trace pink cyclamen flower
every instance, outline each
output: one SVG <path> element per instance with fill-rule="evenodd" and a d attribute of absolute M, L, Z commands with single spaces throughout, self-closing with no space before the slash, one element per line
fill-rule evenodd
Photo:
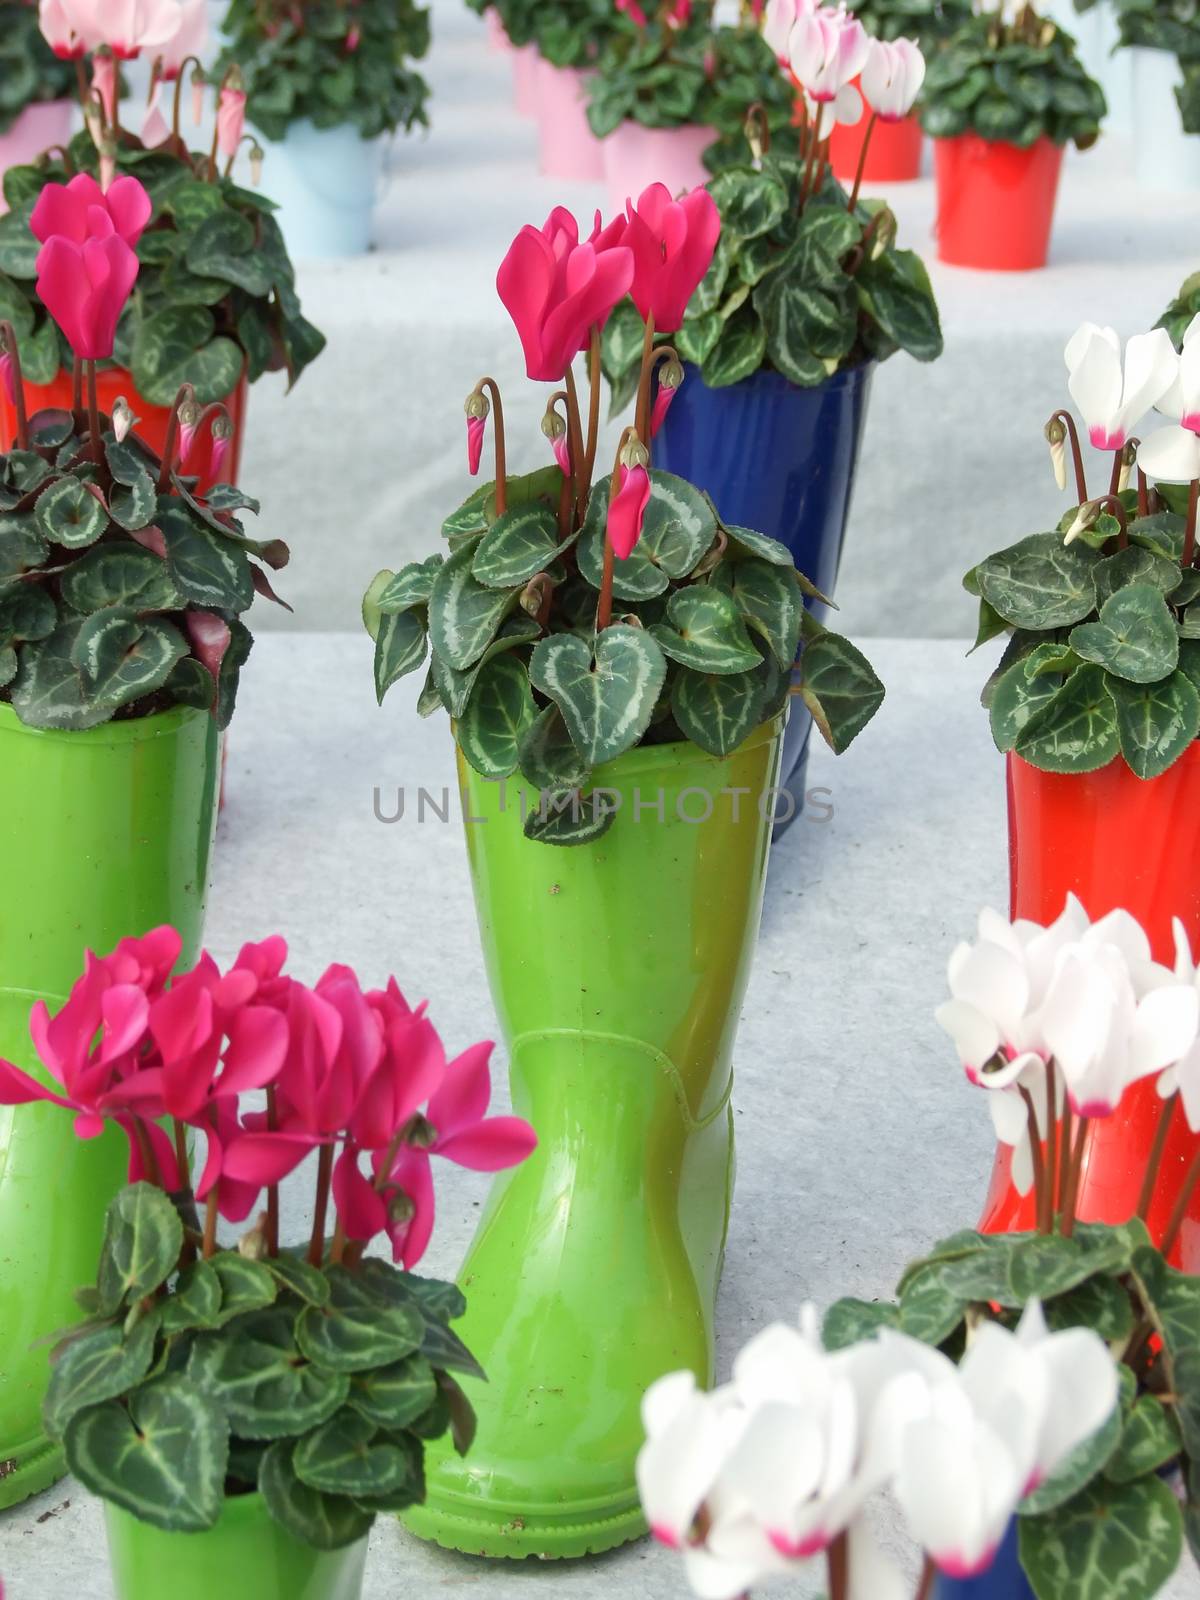
<path fill-rule="evenodd" d="M 710 266 L 720 232 L 720 213 L 709 191 L 698 187 L 676 202 L 665 185 L 657 182 L 643 191 L 636 204 L 627 202 L 628 219 L 622 242 L 633 252 L 634 270 L 630 293 L 643 320 L 652 319 L 656 332 L 674 332 L 681 327 L 689 300 Z"/>
<path fill-rule="evenodd" d="M 657 434 L 665 418 L 671 404 L 678 390 L 678 386 L 668 386 L 660 383 L 652 410 L 650 421 L 650 435 L 653 439 Z"/>
<path fill-rule="evenodd" d="M 861 74 L 861 90 L 867 104 L 880 120 L 886 123 L 897 123 L 910 114 L 924 81 L 926 68 L 925 57 L 916 41 L 903 38 L 891 42 L 870 39 L 868 57 Z"/>
<path fill-rule="evenodd" d="M 480 415 L 468 414 L 466 418 L 468 467 L 470 475 L 477 475 L 480 467 L 486 429 L 486 414 Z"/>
<path fill-rule="evenodd" d="M 39 28 L 55 55 L 61 59 L 81 59 L 102 40 L 96 31 L 95 7 L 87 0 L 39 0 Z"/>
<path fill-rule="evenodd" d="M 185 614 L 185 621 L 193 654 L 213 677 L 214 687 L 219 679 L 221 664 L 232 638 L 228 623 L 217 613 L 199 610 L 188 610 Z"/>
<path fill-rule="evenodd" d="M 244 127 L 247 96 L 243 89 L 227 84 L 220 90 L 217 120 L 217 143 L 219 152 L 229 159 L 235 155 L 241 140 Z"/>
<path fill-rule="evenodd" d="M 139 264 L 135 252 L 115 233 L 103 240 L 93 238 L 80 245 L 58 234 L 44 243 L 37 257 L 37 294 L 79 358 L 87 360 L 107 359 L 113 352 L 117 325 L 136 280 Z"/>
<path fill-rule="evenodd" d="M 165 81 L 172 82 L 177 79 L 185 61 L 190 57 L 199 57 L 203 52 L 207 41 L 208 27 L 208 0 L 182 0 L 179 25 L 175 33 L 161 47 L 157 53 L 160 77 Z"/>
<path fill-rule="evenodd" d="M 156 149 L 171 136 L 171 130 L 161 109 L 162 89 L 161 83 L 156 83 L 144 112 L 141 129 L 141 139 L 147 149 Z"/>
<path fill-rule="evenodd" d="M 556 207 L 541 229 L 528 224 L 520 230 L 497 273 L 497 292 L 516 325 L 525 357 L 528 377 L 536 381 L 561 381 L 575 355 L 589 343 L 592 329 L 602 327 L 613 309 L 629 290 L 635 268 L 632 253 L 622 245 L 603 246 L 597 242 L 579 243 L 576 219 L 564 208 Z"/>
<path fill-rule="evenodd" d="M 618 493 L 611 499 L 607 520 L 607 535 L 619 560 L 628 559 L 641 536 L 644 514 L 650 498 L 651 486 L 647 468 L 643 465 L 626 466 L 621 464 Z"/>
<path fill-rule="evenodd" d="M 848 14 L 823 10 L 810 15 L 798 17 L 789 38 L 789 61 L 794 76 L 811 99 L 819 105 L 834 102 L 861 72 L 866 64 L 871 42 L 862 24 Z"/>
<path fill-rule="evenodd" d="M 569 446 L 567 434 L 565 430 L 551 437 L 551 445 L 556 461 L 564 475 L 570 477 L 572 469 Z"/>
<path fill-rule="evenodd" d="M 94 30 L 99 42 L 107 44 L 119 59 L 133 60 L 144 51 L 152 51 L 165 46 L 179 33 L 183 20 L 183 8 L 178 0 L 89 0 L 94 20 Z M 70 0 L 77 9 L 87 0 Z"/>
<path fill-rule="evenodd" d="M 346 37 L 345 47 L 348 54 L 352 54 L 356 52 L 361 44 L 361 28 L 356 23 L 351 25 Z"/>
<path fill-rule="evenodd" d="M 639 29 L 645 29 L 648 25 L 648 18 L 637 0 L 615 0 L 616 10 L 627 16 Z"/>
<path fill-rule="evenodd" d="M 104 239 L 114 232 L 134 250 L 151 218 L 152 204 L 145 187 L 133 176 L 118 177 L 105 191 L 89 174 L 80 173 L 66 184 L 46 183 L 30 216 L 30 230 L 43 245 L 53 236 L 62 236 L 79 245 L 90 239 Z"/>
<path fill-rule="evenodd" d="M 219 481 L 225 468 L 226 460 L 232 444 L 233 432 L 232 425 L 219 416 L 214 422 L 210 437 L 210 450 L 207 477 L 211 482 Z"/>

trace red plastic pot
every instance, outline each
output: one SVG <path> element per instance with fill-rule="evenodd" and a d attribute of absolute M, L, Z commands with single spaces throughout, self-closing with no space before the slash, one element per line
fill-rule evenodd
<path fill-rule="evenodd" d="M 100 410 L 110 413 L 117 398 L 123 395 L 139 420 L 135 432 L 161 456 L 165 443 L 171 408 L 149 404 L 139 396 L 127 369 L 114 367 L 97 372 L 97 399 Z M 238 480 L 248 393 L 247 379 L 244 373 L 237 386 L 224 401 L 233 424 L 233 436 L 218 480 L 236 484 Z M 70 374 L 62 370 L 49 385 L 24 383 L 25 404 L 28 414 L 47 408 L 70 409 L 72 401 L 72 380 Z M 15 414 L 4 387 L 0 384 L 0 438 L 3 449 L 11 445 L 15 432 Z M 206 489 L 215 481 L 202 477 L 199 488 Z"/>
<path fill-rule="evenodd" d="M 1038 269 L 1046 264 L 1063 150 L 1044 136 L 1026 149 L 966 132 L 955 138 L 934 140 L 937 195 L 937 257 L 949 264 L 999 272 Z"/>
<path fill-rule="evenodd" d="M 912 181 L 920 176 L 924 134 L 918 118 L 912 114 L 898 122 L 876 121 L 869 142 L 862 180 L 867 183 Z M 859 124 L 837 124 L 832 134 L 829 148 L 834 174 L 848 187 L 855 180 L 870 119 L 870 110 L 865 110 Z"/>
<path fill-rule="evenodd" d="M 1140 780 L 1120 758 L 1094 774 L 1070 775 L 1044 773 L 1013 754 L 1007 758 L 1011 915 L 1048 923 L 1061 913 L 1068 892 L 1075 892 L 1092 919 L 1122 907 L 1146 928 L 1155 958 L 1169 966 L 1175 961 L 1171 921 L 1177 915 L 1187 928 L 1193 951 L 1200 949 L 1200 743 L 1193 743 L 1184 756 L 1157 779 Z M 1083 1162 L 1078 1211 L 1082 1220 L 1120 1223 L 1134 1215 L 1162 1103 L 1151 1078 L 1127 1091 L 1119 1114 L 1092 1123 Z M 1154 1237 L 1161 1237 L 1189 1164 L 1200 1145 L 1178 1112 L 1173 1120 L 1148 1221 Z M 1032 1194 L 1022 1199 L 1010 1182 L 1011 1152 L 1003 1145 L 998 1151 L 981 1227 L 990 1232 L 1032 1229 L 1036 1224 Z M 1200 1192 L 1196 1193 L 1174 1257 L 1189 1272 L 1200 1271 Z"/>

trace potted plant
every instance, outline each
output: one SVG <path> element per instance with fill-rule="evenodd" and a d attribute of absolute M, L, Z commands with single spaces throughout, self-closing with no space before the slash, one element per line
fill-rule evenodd
<path fill-rule="evenodd" d="M 844 183 L 852 183 L 863 161 L 862 181 L 872 183 L 916 180 L 920 175 L 924 136 L 915 108 L 904 114 L 879 120 L 873 129 L 866 113 L 856 124 L 838 122 L 830 137 L 830 162 L 834 173 Z M 872 39 L 897 44 L 906 39 L 915 43 L 926 61 L 934 54 L 944 40 L 972 14 L 968 0 L 867 0 L 854 8 L 854 15 Z M 788 7 L 776 7 L 786 17 Z M 870 129 L 869 148 L 863 149 Z"/>
<path fill-rule="evenodd" d="M 519 115 L 532 119 L 539 116 L 537 77 L 538 48 L 533 38 L 537 21 L 537 9 L 525 0 L 466 0 L 471 9 L 486 18 L 491 45 L 510 51 L 512 61 L 514 105 Z"/>
<path fill-rule="evenodd" d="M 1103 89 L 1086 72 L 1077 55 L 1074 40 L 1054 21 L 1042 18 L 1026 2 L 1008 23 L 1001 14 L 980 14 L 965 25 L 932 60 L 923 93 L 922 124 L 934 139 L 938 207 L 936 227 L 939 259 L 951 264 L 990 270 L 1028 270 L 1045 266 L 1064 146 L 1071 141 L 1083 151 L 1095 144 L 1106 109 Z"/>
<path fill-rule="evenodd" d="M 1138 1213 L 1116 1225 L 1078 1223 L 1075 1202 L 1085 1121 L 1110 1114 L 1125 1084 L 1168 1063 L 1161 1086 L 1167 1106 L 1196 1094 L 1196 987 L 1189 954 L 1175 974 L 1140 958 L 1145 935 L 1124 912 L 1091 926 L 1076 904 L 1048 928 L 983 912 L 978 943 L 959 947 L 950 961 L 953 999 L 940 1013 L 1010 1140 L 1024 1148 L 1041 1219 L 1037 1232 L 995 1236 L 960 1230 L 905 1268 L 895 1302 L 841 1299 L 829 1309 L 819 1338 L 815 1308 L 805 1307 L 799 1330 L 776 1323 L 735 1357 L 731 1382 L 705 1395 L 688 1372 L 673 1373 L 647 1392 L 639 1476 L 648 1522 L 679 1551 L 694 1589 L 711 1600 L 733 1600 L 782 1573 L 827 1574 L 831 1599 L 1054 1600 L 1085 1593 L 1106 1600 L 1152 1600 L 1173 1575 L 1186 1538 L 1197 1551 L 1196 1482 L 1200 1280 L 1170 1268 Z M 925 1557 L 915 1587 L 876 1543 L 871 1514 L 886 1495 Z M 1008 1059 L 1002 1042 L 1018 1034 L 1020 1057 Z M 1153 1189 L 1158 1156 L 1144 1174 Z M 1051 1159 L 1041 1157 L 1049 1128 Z"/>
<path fill-rule="evenodd" d="M 40 32 L 37 7 L 31 0 L 7 0 L 0 8 L 0 178 L 9 166 L 24 164 L 49 147 L 67 141 L 75 81 L 74 67 L 54 55 Z M 0 197 L 0 212 L 6 207 Z"/>
<path fill-rule="evenodd" d="M 662 183 L 674 195 L 705 182 L 708 172 L 725 163 L 743 144 L 742 127 L 748 105 L 756 104 L 758 120 L 773 131 L 786 128 L 791 122 L 791 96 L 775 68 L 769 46 L 752 24 L 715 28 L 712 1 L 666 0 L 650 17 L 635 3 L 626 9 L 636 25 L 613 35 L 599 59 L 589 86 L 588 120 L 594 134 L 601 139 L 610 204 L 618 210 L 653 183 Z"/>
<path fill-rule="evenodd" d="M 290 249 L 299 257 L 341 257 L 361 254 L 370 247 L 373 213 L 382 177 L 385 136 L 426 124 L 427 84 L 411 64 L 427 54 L 430 36 L 429 13 L 411 0 L 360 0 L 350 9 L 339 0 L 312 0 L 300 7 L 281 0 L 233 0 L 222 26 L 228 42 L 218 64 L 218 73 L 235 63 L 245 80 L 248 119 L 268 143 L 267 186 L 279 205 L 279 222 Z"/>
<path fill-rule="evenodd" d="M 1084 323 L 1066 347 L 1070 390 L 1091 443 L 1108 457 L 1089 490 L 1085 442 L 1070 410 L 1056 412 L 1046 429 L 1061 482 L 1071 473 L 1076 501 L 1054 530 L 1036 533 L 978 563 L 964 580 L 980 602 L 979 642 L 1009 634 L 1005 652 L 984 693 L 994 739 L 1006 756 L 1013 915 L 1044 921 L 1071 891 L 1093 916 L 1124 906 L 1137 917 L 1159 962 L 1171 959 L 1171 917 L 1179 915 L 1193 942 L 1200 943 L 1200 854 L 1185 825 L 1200 778 L 1200 675 L 1189 607 L 1200 583 L 1194 571 L 1200 444 L 1186 424 L 1195 421 L 1199 398 L 1194 331 L 1178 357 L 1164 328 L 1130 339 L 1124 353 L 1115 332 Z M 1145 1085 L 1130 1089 L 1119 1114 L 1091 1130 L 1078 1206 L 1087 1220 L 1120 1221 L 1132 1210 L 1139 1177 L 1159 1130 L 1156 1098 Z M 1168 1130 L 1163 1180 L 1150 1228 L 1161 1231 L 1196 1143 L 1179 1119 Z M 984 1221 L 991 1228 L 1027 1223 L 1029 1214 L 1002 1161 L 997 1167 Z M 1139 446 L 1135 434 L 1151 405 L 1184 422 L 1158 427 Z"/>
<path fill-rule="evenodd" d="M 874 365 L 901 349 L 925 361 L 940 355 L 943 337 L 925 266 L 914 253 L 895 248 L 896 220 L 885 207 L 847 195 L 826 169 L 823 134 L 858 69 L 857 25 L 832 19 L 850 35 L 851 50 L 840 49 L 823 15 L 796 23 L 797 32 L 820 35 L 821 61 L 803 44 L 794 55 L 819 96 L 798 153 L 783 149 L 777 139 L 764 149 L 759 124 L 753 120 L 741 163 L 722 170 L 708 187 L 721 215 L 722 235 L 711 265 L 692 299 L 655 327 L 682 361 L 687 380 L 674 391 L 655 440 L 661 464 L 707 491 L 730 520 L 762 529 L 787 547 L 796 563 L 827 596 L 835 584 Z M 642 333 L 636 306 L 620 306 L 604 331 L 603 360 L 619 407 L 637 386 Z M 795 707 L 785 737 L 783 776 L 795 809 L 802 805 L 809 720 L 802 705 Z M 822 602 L 809 595 L 807 607 L 820 618 Z"/>
<path fill-rule="evenodd" d="M 633 1478 L 640 1390 L 686 1351 L 700 1373 L 712 1365 L 712 1316 L 732 1179 L 731 1052 L 760 911 L 791 660 L 805 630 L 803 695 L 835 748 L 842 749 L 878 707 L 883 689 L 859 651 L 804 616 L 802 579 L 785 549 L 756 531 L 723 521 L 718 507 L 690 483 L 651 466 L 652 322 L 702 277 L 718 237 L 714 202 L 700 190 L 666 215 L 646 205 L 581 242 L 574 218 L 558 207 L 543 228 L 524 227 L 501 265 L 496 286 L 518 329 L 530 378 L 553 385 L 544 424 L 559 460 L 524 478 L 506 473 L 507 409 L 490 377 L 467 397 L 469 464 L 477 469 L 489 424 L 494 428 L 496 474 L 442 525 L 449 551 L 375 578 L 363 608 L 376 640 L 376 694 L 431 659 L 417 709 L 449 712 L 457 745 L 468 852 L 490 984 L 509 1049 L 514 1103 L 539 1128 L 539 1153 L 495 1192 L 461 1273 L 472 1302 L 463 1333 L 490 1374 L 487 1390 L 469 1387 L 480 1422 L 469 1475 L 437 1451 L 425 1505 L 407 1516 L 416 1532 L 467 1552 L 574 1556 L 620 1544 L 643 1529 Z M 599 412 L 601 328 L 628 290 L 649 306 L 640 404 L 593 488 Z M 587 403 L 580 405 L 572 365 L 580 349 L 589 350 Z"/>
<path fill-rule="evenodd" d="M 292 266 L 270 201 L 234 183 L 227 170 L 242 139 L 242 97 L 230 82 L 219 90 L 221 108 L 213 149 L 190 155 L 179 132 L 183 76 L 178 73 L 170 88 L 169 124 L 153 104 L 146 131 L 150 143 L 118 129 L 115 98 L 106 113 L 98 90 L 89 99 L 91 126 L 62 149 L 47 152 L 31 165 L 9 168 L 3 184 L 11 212 L 0 220 L 0 314 L 12 322 L 21 341 L 25 410 L 77 407 L 78 385 L 71 348 L 38 293 L 37 264 L 43 234 L 34 214 L 49 180 L 61 206 L 71 208 L 73 228 L 82 228 L 89 203 L 118 176 L 135 179 L 151 199 L 151 211 L 137 231 L 138 279 L 118 324 L 110 356 L 96 364 L 97 395 L 102 412 L 123 395 L 138 418 L 140 438 L 161 454 L 174 424 L 174 398 L 186 382 L 198 407 L 222 404 L 234 429 L 219 471 L 231 483 L 238 477 L 248 387 L 266 371 L 286 370 L 292 383 L 324 347 L 324 337 L 302 314 Z M 0 446 L 10 446 L 16 427 L 15 403 L 0 384 Z M 212 481 L 203 462 L 197 470 L 204 488 Z M 185 419 L 190 436 L 198 415 Z"/>
<path fill-rule="evenodd" d="M 251 539 L 237 514 L 257 504 L 221 483 L 202 496 L 181 461 L 180 413 L 196 407 L 185 385 L 162 459 L 131 428 L 131 408 L 118 399 L 110 417 L 98 406 L 93 368 L 104 359 L 137 271 L 136 234 L 152 210 L 149 195 L 134 178 L 122 177 L 103 196 L 112 230 L 81 246 L 69 231 L 48 231 L 36 267 L 43 301 L 87 369 L 80 407 L 25 414 L 18 343 L 11 322 L 0 323 L 0 389 L 11 383 L 17 435 L 0 459 L 0 781 L 6 801 L 0 867 L 11 912 L 0 921 L 0 1043 L 13 1050 L 34 999 L 63 1000 L 87 948 L 103 948 L 170 917 L 190 961 L 198 950 L 216 818 L 220 732 L 229 721 L 252 638 L 242 619 L 256 592 L 274 598 L 267 572 L 288 561 L 284 543 Z M 5 1239 L 6 1314 L 0 1336 L 0 1504 L 7 1505 L 47 1485 L 62 1471 L 61 1455 L 42 1434 L 38 1413 L 45 1372 L 31 1341 L 67 1318 L 73 1286 L 99 1242 L 98 1206 L 118 1187 L 116 1152 L 108 1139 L 76 1145 L 67 1126 L 32 1104 L 0 1115 L 0 1229 Z M 194 422 L 191 453 L 203 460 L 229 445 L 230 419 L 217 403 Z M 88 258 L 106 272 L 103 289 L 86 292 Z M 48 184 L 50 224 L 71 223 Z M 29 1230 L 30 1208 L 39 1209 L 45 1226 Z"/>
<path fill-rule="evenodd" d="M 1135 172 L 1142 187 L 1159 190 L 1196 189 L 1200 179 L 1200 91 L 1200 24 L 1191 7 L 1167 5 L 1155 0 L 1115 0 L 1118 45 L 1128 50 L 1132 73 Z"/>
<path fill-rule="evenodd" d="M 517 1117 L 488 1117 L 490 1044 L 475 1045 L 450 1062 L 423 1006 L 411 1009 L 394 981 L 366 992 L 348 967 L 333 965 L 311 989 L 283 973 L 288 948 L 279 936 L 246 946 L 225 973 L 208 955 L 171 979 L 183 941 L 167 926 L 89 961 L 61 1010 L 34 1007 L 29 1026 L 44 1079 L 0 1060 L 0 1103 L 42 1102 L 74 1113 L 76 1135 L 90 1138 L 105 1124 L 129 1143 L 128 1183 L 108 1205 L 93 1286 L 78 1295 L 83 1317 L 58 1336 L 43 1417 L 79 1481 L 104 1500 L 116 1600 L 199 1600 L 221 1590 L 277 1600 L 359 1600 L 371 1522 L 422 1499 L 424 1442 L 449 1432 L 458 1451 L 469 1447 L 473 1414 L 454 1373 L 483 1374 L 450 1325 L 464 1313 L 464 1297 L 451 1285 L 413 1275 L 433 1228 L 432 1156 L 495 1170 L 521 1161 L 537 1141 Z M 311 1235 L 290 1245 L 280 1238 L 279 1183 L 307 1163 L 316 1170 Z M 397 1267 L 364 1251 L 378 1237 L 389 1242 Z M 220 1219 L 243 1230 L 221 1246 Z"/>

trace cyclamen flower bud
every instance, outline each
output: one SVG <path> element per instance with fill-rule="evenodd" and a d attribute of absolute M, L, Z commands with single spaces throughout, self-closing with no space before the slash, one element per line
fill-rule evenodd
<path fill-rule="evenodd" d="M 658 375 L 658 390 L 652 411 L 650 422 L 650 433 L 652 439 L 656 436 L 679 387 L 683 381 L 684 375 L 682 367 L 678 360 L 672 357 L 662 367 Z"/>
<path fill-rule="evenodd" d="M 177 414 L 179 425 L 178 445 L 180 470 L 187 472 L 195 434 L 201 415 L 199 406 L 193 401 L 184 401 L 179 408 Z"/>
<path fill-rule="evenodd" d="M 565 476 L 571 476 L 571 463 L 566 424 L 551 405 L 544 414 L 541 424 L 542 432 L 550 442 L 557 462 Z"/>
<path fill-rule="evenodd" d="M 1099 501 L 1086 501 L 1080 506 L 1064 537 L 1064 545 L 1068 545 L 1096 526 L 1101 514 L 1101 505 Z"/>
<path fill-rule="evenodd" d="M 470 475 L 477 475 L 480 465 L 486 427 L 486 420 L 489 414 L 490 406 L 488 398 L 477 389 L 469 395 L 464 405 L 466 415 L 468 468 Z"/>
<path fill-rule="evenodd" d="M 1059 418 L 1053 418 L 1046 424 L 1045 435 L 1050 451 L 1052 465 L 1057 486 L 1060 490 L 1065 489 L 1067 481 L 1066 468 L 1066 428 Z"/>
<path fill-rule="evenodd" d="M 651 487 L 648 473 L 649 455 L 641 441 L 634 434 L 621 449 L 618 458 L 618 485 L 610 500 L 607 519 L 607 535 L 618 559 L 627 560 L 641 535 L 645 511 L 650 497 Z"/>
<path fill-rule="evenodd" d="M 261 184 L 264 155 L 262 147 L 256 142 L 252 145 L 249 155 L 250 171 L 252 186 L 258 188 Z"/>
<path fill-rule="evenodd" d="M 1117 485 L 1118 495 L 1128 488 L 1136 461 L 1140 440 L 1130 439 L 1123 448 Z"/>
<path fill-rule="evenodd" d="M 220 478 L 233 436 L 233 425 L 227 417 L 219 416 L 213 422 L 211 433 L 211 447 L 209 469 L 209 477 L 215 481 Z"/>
<path fill-rule="evenodd" d="M 112 420 L 114 435 L 117 442 L 122 443 L 129 433 L 136 419 L 125 398 L 122 396 L 117 398 L 112 409 Z"/>

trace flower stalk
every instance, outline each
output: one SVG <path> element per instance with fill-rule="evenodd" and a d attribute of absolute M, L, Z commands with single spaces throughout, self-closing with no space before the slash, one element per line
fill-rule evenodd
<path fill-rule="evenodd" d="M 506 449 L 504 415 L 500 390 L 495 380 L 488 375 L 478 381 L 472 394 L 489 395 L 493 412 L 493 428 L 495 475 L 495 507 L 497 516 L 503 514 L 507 507 Z"/>
<path fill-rule="evenodd" d="M 1082 506 L 1088 499 L 1087 486 L 1080 440 L 1076 423 L 1072 414 L 1065 409 L 1054 412 L 1046 425 L 1047 438 L 1050 438 L 1052 428 L 1057 424 L 1063 428 L 1070 442 L 1076 487 L 1077 503 Z"/>
<path fill-rule="evenodd" d="M 18 341 L 12 323 L 6 320 L 0 322 L 0 352 L 10 361 L 12 400 L 15 414 L 17 447 L 23 451 L 29 448 L 28 420 L 25 401 L 22 369 Z"/>

